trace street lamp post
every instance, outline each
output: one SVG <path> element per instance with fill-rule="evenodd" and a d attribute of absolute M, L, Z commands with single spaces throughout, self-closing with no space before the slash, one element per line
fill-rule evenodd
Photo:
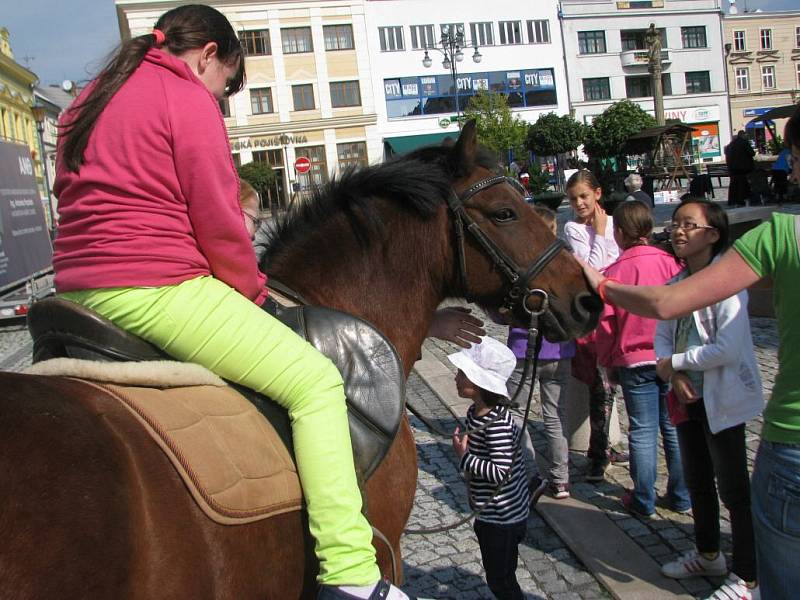
<path fill-rule="evenodd" d="M 32 110 L 38 135 L 39 146 L 42 159 L 41 161 L 43 172 L 44 183 L 50 216 L 50 225 L 51 235 L 55 230 L 55 211 L 52 197 L 50 189 L 49 177 L 47 159 L 43 137 L 46 115 L 46 109 L 42 106 L 37 104 L 32 107 Z"/>
<path fill-rule="evenodd" d="M 463 61 L 464 56 L 463 49 L 470 46 L 475 50 L 472 56 L 473 62 L 480 63 L 482 59 L 477 43 L 466 41 L 462 26 L 449 25 L 442 33 L 438 46 L 431 46 L 425 45 L 422 63 L 425 68 L 430 68 L 433 62 L 428 52 L 433 51 L 440 52 L 443 56 L 442 67 L 450 71 L 454 88 L 454 97 L 458 126 L 461 127 L 461 110 L 459 100 L 457 76 L 458 72 L 457 63 Z"/>

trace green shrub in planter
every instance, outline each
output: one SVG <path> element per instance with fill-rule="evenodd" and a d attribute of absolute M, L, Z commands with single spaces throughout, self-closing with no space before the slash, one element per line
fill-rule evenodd
<path fill-rule="evenodd" d="M 543 204 L 552 210 L 556 211 L 566 196 L 563 192 L 553 191 L 548 191 L 534 195 L 534 204 Z"/>

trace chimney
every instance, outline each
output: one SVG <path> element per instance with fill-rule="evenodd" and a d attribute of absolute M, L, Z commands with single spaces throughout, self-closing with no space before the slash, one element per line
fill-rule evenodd
<path fill-rule="evenodd" d="M 729 0 L 729 13 L 727 14 L 733 15 L 738 14 L 738 10 L 736 6 L 736 0 Z"/>

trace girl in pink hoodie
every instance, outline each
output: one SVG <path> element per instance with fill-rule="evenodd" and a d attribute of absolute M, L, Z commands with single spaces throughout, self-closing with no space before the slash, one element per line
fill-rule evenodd
<path fill-rule="evenodd" d="M 669 386 L 657 377 L 654 338 L 657 322 L 652 319 L 642 318 L 614 305 L 606 304 L 596 334 L 596 344 L 599 363 L 614 373 L 621 386 L 629 419 L 628 432 L 631 476 L 635 488 L 623 496 L 623 503 L 628 510 L 646 517 L 655 512 L 658 432 L 660 427 L 669 474 L 668 489 L 668 501 L 672 509 L 679 512 L 687 512 L 691 505 L 683 475 L 676 432 L 669 418 L 665 398 Z M 636 285 L 662 285 L 681 270 L 681 265 L 673 255 L 648 244 L 653 227 L 652 211 L 643 202 L 628 201 L 619 205 L 613 215 L 614 235 L 618 245 L 623 251 L 617 261 L 607 267 L 605 276 L 624 283 Z"/>

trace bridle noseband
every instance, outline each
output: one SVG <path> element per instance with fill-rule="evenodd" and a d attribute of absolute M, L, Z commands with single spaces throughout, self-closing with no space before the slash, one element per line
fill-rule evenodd
<path fill-rule="evenodd" d="M 528 307 L 527 299 L 535 294 L 541 296 L 542 301 L 535 313 L 542 314 L 549 308 L 548 294 L 542 289 L 529 289 L 529 283 L 538 276 L 560 251 L 568 247 L 559 237 L 527 268 L 522 268 L 495 243 L 466 212 L 466 202 L 477 194 L 497 184 L 508 183 L 524 195 L 525 191 L 517 181 L 506 176 L 498 175 L 481 180 L 470 187 L 459 196 L 454 191 L 446 200 L 454 218 L 455 242 L 457 247 L 459 276 L 465 297 L 470 301 L 472 297 L 469 289 L 464 244 L 464 227 L 470 233 L 492 262 L 501 272 L 511 285 L 504 299 L 503 307 L 510 310 L 520 302 L 524 310 L 530 314 L 534 312 Z"/>

